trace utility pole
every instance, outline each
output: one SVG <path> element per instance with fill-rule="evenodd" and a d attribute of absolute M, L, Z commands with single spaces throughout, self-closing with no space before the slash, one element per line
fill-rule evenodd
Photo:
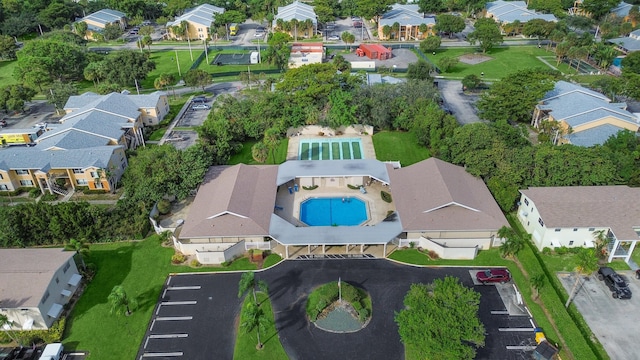
<path fill-rule="evenodd" d="M 179 74 L 180 78 L 181 76 L 181 72 L 178 58 L 178 54 L 177 50 L 175 50 L 176 60 L 178 70 Z"/>

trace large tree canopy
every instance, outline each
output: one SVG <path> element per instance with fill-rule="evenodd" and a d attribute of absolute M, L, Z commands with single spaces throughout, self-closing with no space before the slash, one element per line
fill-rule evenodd
<path fill-rule="evenodd" d="M 559 76 L 558 72 L 546 69 L 528 69 L 516 72 L 509 75 L 497 82 L 493 83 L 488 91 L 484 93 L 477 104 L 480 117 L 487 120 L 494 121 L 502 120 L 509 121 L 529 122 L 535 105 L 548 91 L 552 90 Z"/>
<path fill-rule="evenodd" d="M 131 86 L 135 84 L 135 80 L 141 81 L 141 80 L 145 79 L 149 72 L 155 69 L 155 63 L 149 59 L 148 53 L 142 53 L 131 50 L 123 50 L 111 54 L 105 59 L 106 73 L 106 79 L 111 82 L 125 86 Z"/>
<path fill-rule="evenodd" d="M 431 284 L 412 284 L 404 300 L 405 309 L 395 314 L 395 320 L 398 325 L 401 339 L 409 352 L 422 359 L 458 360 L 465 359 L 474 359 L 476 352 L 476 347 L 483 346 L 485 340 L 484 327 L 480 321 L 478 314 L 480 299 L 480 294 L 460 283 L 459 279 L 448 276 L 443 279 L 437 279 Z"/>
<path fill-rule="evenodd" d="M 467 39 L 472 44 L 478 43 L 483 52 L 485 52 L 493 47 L 502 43 L 503 37 L 500 31 L 499 26 L 492 18 L 481 18 L 475 22 L 475 29 L 473 32 L 469 33 Z"/>
<path fill-rule="evenodd" d="M 86 53 L 84 49 L 75 44 L 60 41 L 44 39 L 45 40 L 35 40 L 25 43 L 24 48 L 18 52 L 18 60 L 14 75 L 17 79 L 23 79 L 28 84 L 38 87 L 44 84 L 48 84 L 57 79 L 62 81 L 77 80 L 82 78 L 84 68 L 86 65 Z"/>

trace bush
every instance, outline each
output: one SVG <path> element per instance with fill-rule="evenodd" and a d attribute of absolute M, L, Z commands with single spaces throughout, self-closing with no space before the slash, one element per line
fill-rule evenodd
<path fill-rule="evenodd" d="M 56 201 L 58 199 L 58 195 L 54 194 L 44 194 L 41 198 L 42 201 Z"/>
<path fill-rule="evenodd" d="M 40 189 L 36 188 L 34 188 L 29 190 L 29 197 L 34 198 L 36 198 L 42 194 Z"/>
<path fill-rule="evenodd" d="M 328 305 L 325 299 L 321 299 L 316 305 L 315 310 L 317 310 L 319 313 L 323 311 L 327 306 Z"/>
<path fill-rule="evenodd" d="M 358 313 L 359 320 L 362 322 L 366 321 L 369 316 L 369 313 L 367 309 L 366 308 L 362 308 Z"/>
<path fill-rule="evenodd" d="M 551 252 L 551 248 L 547 247 L 545 247 L 542 249 L 542 253 L 545 255 L 550 255 L 552 251 Z"/>
<path fill-rule="evenodd" d="M 302 188 L 305 190 L 314 190 L 318 188 L 318 185 L 314 185 L 312 186 L 303 186 Z"/>
<path fill-rule="evenodd" d="M 382 200 L 388 203 L 391 203 L 392 201 L 392 199 L 391 194 L 385 191 L 381 191 L 381 196 Z"/>
<path fill-rule="evenodd" d="M 90 282 L 94 277 L 97 271 L 97 265 L 94 263 L 86 263 L 86 269 L 82 270 L 81 271 L 82 274 L 84 279 L 88 282 Z"/>
<path fill-rule="evenodd" d="M 197 259 L 193 259 L 190 263 L 191 268 L 192 267 L 196 267 L 195 268 L 202 266 L 201 265 Z"/>
<path fill-rule="evenodd" d="M 354 310 L 355 310 L 359 313 L 363 308 L 362 304 L 358 301 L 359 302 L 354 302 L 350 304 L 353 306 Z"/>
<path fill-rule="evenodd" d="M 436 260 L 440 258 L 438 254 L 434 251 L 433 250 L 429 250 L 427 254 L 430 259 L 435 260 Z"/>
<path fill-rule="evenodd" d="M 64 188 L 66 185 L 66 180 L 62 178 L 59 178 L 55 180 L 55 184 L 60 187 Z"/>
<path fill-rule="evenodd" d="M 357 185 L 355 185 L 347 184 L 348 188 L 351 189 L 355 190 L 359 190 L 361 186 Z"/>
<path fill-rule="evenodd" d="M 342 290 L 342 298 L 352 304 L 360 301 L 360 295 L 357 288 L 345 282 L 342 282 L 341 286 Z"/>
<path fill-rule="evenodd" d="M 186 260 L 186 256 L 184 254 L 177 252 L 172 256 L 171 261 L 174 264 L 178 264 L 182 263 Z"/>
<path fill-rule="evenodd" d="M 569 250 L 566 246 L 562 246 L 560 247 L 555 249 L 555 253 L 558 255 L 566 255 L 569 251 Z"/>
<path fill-rule="evenodd" d="M 169 213 L 171 210 L 171 204 L 168 200 L 164 199 L 161 200 L 157 202 L 157 208 L 160 214 L 164 215 Z"/>

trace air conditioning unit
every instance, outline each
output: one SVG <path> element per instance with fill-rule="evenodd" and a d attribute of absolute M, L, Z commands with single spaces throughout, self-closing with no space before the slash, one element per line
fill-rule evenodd
<path fill-rule="evenodd" d="M 527 217 L 529 214 L 526 212 L 521 212 L 521 214 L 523 217 Z"/>

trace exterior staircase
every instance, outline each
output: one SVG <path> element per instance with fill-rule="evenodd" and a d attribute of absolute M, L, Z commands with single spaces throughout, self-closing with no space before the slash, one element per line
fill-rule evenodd
<path fill-rule="evenodd" d="M 64 196 L 66 196 L 69 192 L 65 189 L 53 183 L 51 183 L 50 186 L 51 191 L 54 193 Z"/>

